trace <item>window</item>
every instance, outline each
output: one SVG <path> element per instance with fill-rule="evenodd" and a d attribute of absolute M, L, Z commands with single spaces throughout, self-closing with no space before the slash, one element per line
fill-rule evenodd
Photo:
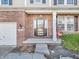
<path fill-rule="evenodd" d="M 40 0 L 34 0 L 38 3 L 40 3 L 42 1 Z"/>
<path fill-rule="evenodd" d="M 58 26 L 57 24 L 58 28 L 58 31 L 64 31 L 65 29 L 65 25 L 64 16 L 58 16 L 57 20 L 58 18 L 57 22 Z"/>
<path fill-rule="evenodd" d="M 67 31 L 74 31 L 74 17 L 72 16 L 67 16 Z"/>
<path fill-rule="evenodd" d="M 67 0 L 67 4 L 73 4 L 74 2 L 74 0 Z"/>
<path fill-rule="evenodd" d="M 33 3 L 36 4 L 45 4 L 46 2 L 46 0 L 30 0 L 30 3 L 33 4 Z"/>
<path fill-rule="evenodd" d="M 57 21 L 57 25 L 58 29 L 57 27 L 58 31 L 64 31 L 62 32 L 66 31 L 73 32 L 74 30 L 75 25 L 74 22 L 74 16 L 58 16 Z"/>
<path fill-rule="evenodd" d="M 58 0 L 58 4 L 64 4 L 64 0 Z"/>
<path fill-rule="evenodd" d="M 64 0 L 54 0 L 54 5 L 64 4 Z"/>
<path fill-rule="evenodd" d="M 30 0 L 30 3 L 33 4 L 34 2 L 34 0 Z"/>
<path fill-rule="evenodd" d="M 77 5 L 77 0 L 54 0 L 54 5 L 62 5 L 60 4 L 65 5 Z"/>
<path fill-rule="evenodd" d="M 77 0 L 67 0 L 67 4 L 72 4 L 77 5 Z"/>
<path fill-rule="evenodd" d="M 45 4 L 46 2 L 46 0 L 42 0 L 42 3 Z"/>
<path fill-rule="evenodd" d="M 52 0 L 54 1 L 54 5 L 57 5 L 57 0 Z"/>
<path fill-rule="evenodd" d="M 12 5 L 12 0 L 1 0 L 1 4 L 4 5 Z"/>

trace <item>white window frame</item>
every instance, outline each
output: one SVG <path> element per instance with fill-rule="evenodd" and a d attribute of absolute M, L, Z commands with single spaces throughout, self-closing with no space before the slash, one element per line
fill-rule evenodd
<path fill-rule="evenodd" d="M 59 4 L 58 0 L 57 1 L 57 5 L 64 5 L 65 1 L 64 2 L 63 4 Z"/>
<path fill-rule="evenodd" d="M 75 26 L 74 21 L 74 16 L 66 16 L 67 19 L 68 17 L 73 18 L 69 20 L 72 20 L 72 23 L 68 23 L 66 22 L 67 24 L 66 23 L 66 27 L 67 25 L 68 24 L 73 24 L 73 30 L 71 32 L 74 32 L 75 31 L 74 24 Z M 68 31 L 70 32 L 68 29 L 67 27 L 67 30 Z M 68 19 L 65 20 L 68 21 Z"/>
<path fill-rule="evenodd" d="M 39 1 L 41 2 L 37 2 L 37 0 L 34 0 L 34 4 L 42 4 L 42 0 Z"/>
<path fill-rule="evenodd" d="M 74 32 L 75 30 L 74 26 L 73 29 L 72 31 L 68 31 L 67 24 L 68 24 L 67 21 L 68 20 L 67 17 L 72 17 L 73 20 L 72 21 L 73 23 L 71 24 L 75 25 L 74 22 L 74 16 L 58 16 L 57 20 L 61 20 L 58 18 L 61 17 L 59 18 L 64 17 L 64 22 L 63 20 L 64 24 L 64 31 L 67 32 Z M 57 23 L 59 24 L 58 21 Z"/>
<path fill-rule="evenodd" d="M 74 0 L 73 1 L 73 3 L 71 4 L 66 3 L 68 4 L 66 5 L 74 5 Z M 68 2 L 68 1 L 67 0 L 67 2 Z"/>
<path fill-rule="evenodd" d="M 9 0 L 8 0 L 8 4 L 2 4 L 1 0 L 0 0 L 0 4 L 3 5 L 9 5 Z"/>
<path fill-rule="evenodd" d="M 34 0 L 34 3 L 32 4 L 46 4 L 47 2 L 47 0 L 46 1 L 46 3 L 42 3 L 42 0 L 39 1 L 41 2 L 37 2 L 37 0 Z M 29 0 L 29 1 L 30 1 L 31 0 Z M 30 2 L 30 4 L 31 4 L 31 3 Z"/>
<path fill-rule="evenodd" d="M 73 4 L 68 4 L 67 1 L 68 0 L 64 0 L 64 4 L 59 4 L 58 1 L 58 0 L 57 1 L 57 5 L 70 5 L 74 5 L 74 0 L 73 0 Z"/>

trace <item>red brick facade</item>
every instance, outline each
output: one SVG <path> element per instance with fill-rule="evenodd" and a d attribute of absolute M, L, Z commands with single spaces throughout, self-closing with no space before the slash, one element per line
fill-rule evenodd
<path fill-rule="evenodd" d="M 46 37 L 51 37 L 52 35 L 52 17 L 53 19 L 52 14 L 28 14 L 23 11 L 0 11 L 0 22 L 16 22 L 17 24 L 17 45 L 20 46 L 24 40 L 28 39 L 26 38 L 30 38 L 34 37 L 33 30 L 34 32 L 33 25 L 33 20 L 37 20 L 35 19 L 40 17 L 47 20 L 48 22 L 48 36 Z M 20 26 L 23 28 L 23 31 L 18 31 L 18 30 Z M 63 14 L 59 14 L 57 15 L 61 15 Z M 78 16 L 78 15 L 77 14 L 77 16 Z M 79 30 L 79 29 L 78 28 L 78 30 Z"/>
<path fill-rule="evenodd" d="M 26 18 L 26 37 L 31 38 L 29 37 L 34 37 L 34 33 L 32 32 L 34 32 L 33 25 L 33 21 L 40 17 L 40 14 L 29 14 L 31 15 L 27 15 Z M 51 37 L 52 35 L 52 15 L 50 14 L 47 15 L 43 14 L 42 13 L 41 18 L 42 18 L 47 20 L 48 22 L 48 36 L 46 37 Z"/>
<path fill-rule="evenodd" d="M 17 24 L 17 45 L 21 45 L 20 44 L 25 38 L 25 30 L 23 31 L 19 32 L 21 31 L 18 31 L 19 25 L 21 24 L 24 28 L 25 29 L 25 13 L 22 11 L 0 11 L 0 22 L 16 22 Z"/>
<path fill-rule="evenodd" d="M 32 38 L 34 36 L 33 33 L 33 20 L 38 17 L 39 17 L 41 16 L 37 14 L 35 15 L 30 14 L 30 15 L 25 13 L 24 11 L 0 11 L 0 22 L 16 22 L 17 24 L 17 44 L 18 46 L 21 45 L 22 41 L 27 39 L 28 38 Z M 48 20 L 48 36 L 46 37 L 51 37 L 52 35 L 52 31 L 51 33 L 52 29 L 52 18 L 51 20 L 52 16 L 51 14 L 46 15 L 44 14 L 43 13 L 42 18 L 44 18 Z M 18 30 L 20 26 L 21 25 L 23 29 L 23 31 L 18 31 Z"/>

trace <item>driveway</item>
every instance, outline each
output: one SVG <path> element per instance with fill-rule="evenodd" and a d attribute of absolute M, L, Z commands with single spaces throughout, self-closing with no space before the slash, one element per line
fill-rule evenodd
<path fill-rule="evenodd" d="M 12 52 L 15 48 L 16 47 L 8 46 L 0 46 L 0 59 L 46 59 L 44 55 L 45 54 L 35 53 L 25 53 L 19 52 L 21 53 L 17 52 Z"/>
<path fill-rule="evenodd" d="M 10 46 L 0 46 L 0 58 L 5 56 L 16 47 Z"/>

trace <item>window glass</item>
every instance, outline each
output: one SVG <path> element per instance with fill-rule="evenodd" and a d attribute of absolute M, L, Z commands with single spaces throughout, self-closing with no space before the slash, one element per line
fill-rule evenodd
<path fill-rule="evenodd" d="M 30 3 L 33 4 L 34 2 L 34 0 L 30 0 Z"/>
<path fill-rule="evenodd" d="M 67 19 L 67 31 L 74 31 L 74 17 L 72 16 L 68 16 Z"/>
<path fill-rule="evenodd" d="M 77 5 L 77 0 L 74 0 L 74 4 Z"/>
<path fill-rule="evenodd" d="M 64 0 L 58 0 L 58 4 L 64 4 Z"/>
<path fill-rule="evenodd" d="M 9 5 L 12 5 L 12 0 L 9 0 Z"/>
<path fill-rule="evenodd" d="M 57 5 L 57 0 L 52 0 L 54 1 L 54 5 Z"/>
<path fill-rule="evenodd" d="M 67 0 L 67 4 L 73 4 L 74 1 L 72 0 Z"/>
<path fill-rule="evenodd" d="M 1 4 L 8 4 L 8 0 L 1 0 Z"/>
<path fill-rule="evenodd" d="M 1 4 L 4 5 L 12 5 L 12 0 L 1 0 Z"/>
<path fill-rule="evenodd" d="M 74 31 L 74 24 L 67 24 L 67 31 Z"/>
<path fill-rule="evenodd" d="M 35 0 L 35 1 L 40 3 L 42 1 L 40 0 Z"/>
<path fill-rule="evenodd" d="M 57 27 L 58 31 L 74 31 L 74 26 L 75 28 L 74 21 L 74 16 L 58 16 L 57 19 Z"/>
<path fill-rule="evenodd" d="M 58 23 L 57 27 L 58 25 L 58 31 L 60 31 L 60 32 L 65 30 L 65 21 L 64 16 L 58 16 L 57 20 L 58 18 L 57 22 L 58 20 L 57 24 Z"/>
<path fill-rule="evenodd" d="M 60 31 L 60 32 L 65 30 L 65 25 L 63 24 L 58 24 L 58 31 Z"/>
<path fill-rule="evenodd" d="M 30 3 L 33 4 L 33 3 L 38 4 L 45 4 L 46 2 L 46 0 L 30 0 Z"/>
<path fill-rule="evenodd" d="M 42 0 L 42 4 L 43 2 L 45 5 L 46 1 L 47 0 Z"/>

